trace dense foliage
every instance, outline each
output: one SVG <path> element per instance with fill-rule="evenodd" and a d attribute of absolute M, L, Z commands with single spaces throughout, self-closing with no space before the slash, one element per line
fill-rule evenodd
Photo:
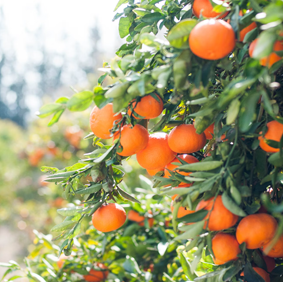
<path fill-rule="evenodd" d="M 283 272 L 282 259 L 276 257 L 277 268 L 269 270 L 262 254 L 262 246 L 251 248 L 248 243 L 241 243 L 235 258 L 223 263 L 213 262 L 213 238 L 220 233 L 235 235 L 243 218 L 264 213 L 275 222 L 276 228 L 263 252 L 268 253 L 283 233 L 282 172 L 283 160 L 282 115 L 282 49 L 273 51 L 276 41 L 282 41 L 283 1 L 230 1 L 229 5 L 212 3 L 215 11 L 219 12 L 234 30 L 237 41 L 234 50 L 222 59 L 212 60 L 202 59 L 193 53 L 188 42 L 191 32 L 203 18 L 198 19 L 192 14 L 191 1 L 155 0 L 148 1 L 120 0 L 115 10 L 126 3 L 124 10 L 113 18 L 119 20 L 119 34 L 128 41 L 120 47 L 114 60 L 103 68 L 105 75 L 101 76 L 93 90 L 76 93 L 70 98 L 61 97 L 55 103 L 42 106 L 39 116 L 43 118 L 53 114 L 49 125 L 56 123 L 65 110 L 76 111 L 86 111 L 93 102 L 101 109 L 112 102 L 114 113 L 122 113 L 122 118 L 113 124 L 112 134 L 118 133 L 125 124 L 142 124 L 150 132 L 172 132 L 173 127 L 183 124 L 193 124 L 199 136 L 213 123 L 212 136 L 204 148 L 191 153 L 200 161 L 188 164 L 179 158 L 178 170 L 174 169 L 166 179 L 161 171 L 154 176 L 152 185 L 145 187 L 146 191 L 125 185 L 123 179 L 127 172 L 124 166 L 126 157 L 121 157 L 121 139 L 116 137 L 115 141 L 104 142 L 91 133 L 85 139 L 93 139 L 94 151 L 88 153 L 77 163 L 64 169 L 44 166 L 43 171 L 50 174 L 46 181 L 58 183 L 64 198 L 74 204 L 58 211 L 67 218 L 62 222 L 50 230 L 57 236 L 52 240 L 61 240 L 60 248 L 53 246 L 53 254 L 63 251 L 66 256 L 71 255 L 59 272 L 49 263 L 50 255 L 42 255 L 39 259 L 42 264 L 42 269 L 37 265 L 37 272 L 48 281 L 76 281 L 78 274 L 86 275 L 93 262 L 104 262 L 111 272 L 106 281 L 268 281 L 255 271 L 257 266 L 269 272 L 271 281 L 281 281 Z M 146 215 L 145 229 L 132 222 L 127 222 L 121 229 L 104 234 L 87 227 L 91 217 L 105 202 L 127 203 L 129 208 Z M 163 115 L 149 122 L 139 115 L 135 118 L 131 113 L 135 108 L 133 101 L 139 102 L 146 94 L 158 101 L 160 96 L 164 105 Z M 233 223 L 226 228 L 207 228 L 206 223 L 211 220 L 213 208 L 220 196 L 224 214 L 233 216 Z M 173 202 L 172 224 L 166 225 L 167 210 L 166 196 L 177 195 Z M 199 38 L 212 37 L 217 48 L 223 48 L 220 33 L 198 34 Z M 268 131 L 268 124 L 276 120 L 274 134 L 280 138 L 270 136 L 264 145 L 260 144 L 262 138 Z M 273 64 L 266 63 L 266 59 L 273 52 L 280 57 Z M 195 211 L 182 217 L 177 216 L 178 210 L 184 207 L 188 210 Z M 102 83 L 107 75 L 115 79 L 116 83 L 107 86 Z M 241 38 L 241 31 L 255 22 L 256 26 Z M 211 198 L 212 208 L 197 208 Z M 250 44 L 258 37 L 254 50 L 248 52 Z M 165 42 L 157 38 L 160 32 L 165 32 Z M 40 280 L 35 273 L 31 274 L 31 264 L 28 276 Z M 39 243 L 48 240 L 42 235 L 38 235 Z M 155 226 L 150 227 L 149 220 L 153 215 Z M 82 181 L 90 175 L 89 184 Z M 154 269 L 147 270 L 153 263 Z M 250 230 L 256 227 L 250 224 Z M 10 269 L 18 267 L 13 264 Z M 180 187 L 180 183 L 188 184 Z"/>

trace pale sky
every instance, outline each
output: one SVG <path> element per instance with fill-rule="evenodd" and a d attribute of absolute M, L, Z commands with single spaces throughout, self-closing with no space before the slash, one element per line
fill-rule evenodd
<path fill-rule="evenodd" d="M 15 57 L 16 63 L 12 71 L 3 69 L 2 74 L 3 76 L 2 85 L 10 86 L 15 78 L 15 73 L 25 78 L 28 83 L 28 94 L 25 99 L 27 104 L 30 105 L 31 111 L 37 110 L 41 103 L 39 96 L 41 90 L 38 84 L 41 76 L 32 69 L 32 65 L 39 64 L 44 60 L 41 46 L 44 46 L 48 53 L 53 54 L 51 64 L 59 67 L 63 64 L 66 66 L 61 76 L 62 84 L 68 86 L 81 85 L 85 85 L 88 79 L 86 74 L 82 69 L 86 62 L 91 64 L 93 59 L 90 56 L 93 46 L 91 39 L 90 29 L 96 25 L 99 29 L 100 39 L 98 46 L 99 51 L 105 53 L 103 59 L 108 61 L 115 56 L 116 51 L 123 42 L 119 39 L 118 24 L 119 20 L 112 21 L 115 14 L 113 11 L 118 1 L 118 0 L 21 0 L 0 0 L 0 8 L 2 8 L 5 19 L 1 22 L 1 13 L 0 16 L 0 25 L 2 29 L 0 47 L 5 53 Z M 15 93 L 11 92 L 6 92 L 6 101 L 12 106 L 15 100 Z M 5 94 L 5 90 L 2 90 L 2 95 Z"/>

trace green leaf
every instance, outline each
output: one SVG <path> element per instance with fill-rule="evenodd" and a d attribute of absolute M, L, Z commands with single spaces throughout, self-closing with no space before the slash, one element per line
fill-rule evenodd
<path fill-rule="evenodd" d="M 191 31 L 197 23 L 197 20 L 193 19 L 186 19 L 181 21 L 175 25 L 173 27 L 169 32 L 167 38 L 171 45 L 172 46 L 180 49 L 189 48 L 188 39 Z"/>
<path fill-rule="evenodd" d="M 266 57 L 272 53 L 274 44 L 277 38 L 277 35 L 268 31 L 265 31 L 260 34 L 260 35 L 257 43 L 253 52 L 252 57 L 256 59 L 260 59 Z"/>
<path fill-rule="evenodd" d="M 224 206 L 231 212 L 236 215 L 243 217 L 247 215 L 233 200 L 229 197 L 226 191 L 222 194 L 222 201 Z"/>
<path fill-rule="evenodd" d="M 205 221 L 205 220 L 198 222 L 191 225 L 190 225 L 188 230 L 182 234 L 176 237 L 174 240 L 180 240 L 191 239 L 197 236 L 202 232 Z"/>
<path fill-rule="evenodd" d="M 63 106 L 61 104 L 53 103 L 51 104 L 49 104 L 42 106 L 37 114 L 40 118 L 44 118 L 58 111 L 63 109 Z"/>
<path fill-rule="evenodd" d="M 156 37 L 153 35 L 148 33 L 144 33 L 140 35 L 140 43 L 144 44 L 150 47 L 156 47 L 160 46 L 160 42 L 159 44 L 156 40 Z"/>
<path fill-rule="evenodd" d="M 113 150 L 115 146 L 115 144 L 109 148 L 103 155 L 93 161 L 93 162 L 98 163 L 102 162 L 103 161 L 107 158 L 109 157 Z"/>
<path fill-rule="evenodd" d="M 206 171 L 213 170 L 223 165 L 223 162 L 221 161 L 205 161 L 201 162 L 184 165 L 182 165 L 175 169 L 175 170 L 186 171 Z"/>
<path fill-rule="evenodd" d="M 129 82 L 124 82 L 126 83 L 120 83 L 109 89 L 105 94 L 105 98 L 116 98 L 122 96 L 127 90 L 130 84 Z"/>
<path fill-rule="evenodd" d="M 123 190 L 119 187 L 117 185 L 117 190 L 118 190 L 122 197 L 130 201 L 135 202 L 140 204 L 140 202 L 132 196 Z"/>
<path fill-rule="evenodd" d="M 189 280 L 194 281 L 195 278 L 197 277 L 196 274 L 191 272 L 190 268 L 191 268 L 189 263 L 185 256 L 180 251 L 179 256 L 180 262 L 183 270 L 185 274 L 189 279 Z"/>
<path fill-rule="evenodd" d="M 280 152 L 275 152 L 277 153 L 273 153 L 268 159 L 268 162 L 275 166 L 279 167 L 283 166 L 283 159 L 280 155 Z"/>
<path fill-rule="evenodd" d="M 119 34 L 121 38 L 123 38 L 129 34 L 129 29 L 131 25 L 131 22 L 129 18 L 127 17 L 122 17 L 121 19 L 120 17 L 119 24 Z"/>
<path fill-rule="evenodd" d="M 158 12 L 155 12 L 153 13 L 148 14 L 141 18 L 140 19 L 141 21 L 149 24 L 153 24 L 153 23 L 158 21 L 166 17 L 162 14 Z"/>
<path fill-rule="evenodd" d="M 240 107 L 240 101 L 237 99 L 236 99 L 232 101 L 227 111 L 227 115 L 226 122 L 228 125 L 232 124 L 236 119 L 238 115 Z"/>
<path fill-rule="evenodd" d="M 71 220 L 67 220 L 69 221 L 65 221 L 59 224 L 54 226 L 50 231 L 53 232 L 59 232 L 70 229 L 75 225 L 75 222 Z"/>
<path fill-rule="evenodd" d="M 72 207 L 59 209 L 57 211 L 60 215 L 65 216 L 72 216 L 83 210 L 83 207 L 79 207 L 75 206 L 76 207 Z"/>
<path fill-rule="evenodd" d="M 261 282 L 265 282 L 265 280 L 256 272 L 255 271 L 251 265 L 250 262 L 247 262 L 244 269 L 244 277 L 247 282 L 256 282 L 254 281 Z"/>
<path fill-rule="evenodd" d="M 242 100 L 240 113 L 239 116 L 239 128 L 241 132 L 246 132 L 251 128 L 252 124 L 252 122 L 255 118 L 255 113 L 257 104 L 260 97 L 260 93 L 258 92 L 252 92 L 254 93 L 250 93 Z"/>
<path fill-rule="evenodd" d="M 195 212 L 176 219 L 177 222 L 181 222 L 192 223 L 197 222 L 202 220 L 207 216 L 208 212 L 207 210 L 200 210 Z"/>
<path fill-rule="evenodd" d="M 119 0 L 119 1 L 116 6 L 114 10 L 114 12 L 122 5 L 126 3 L 128 3 L 129 0 Z"/>
<path fill-rule="evenodd" d="M 91 104 L 94 96 L 94 93 L 90 91 L 83 91 L 73 95 L 68 101 L 67 104 L 67 108 L 71 111 L 83 111 L 87 109 Z"/>
<path fill-rule="evenodd" d="M 53 124 L 57 123 L 61 116 L 64 112 L 64 108 L 63 110 L 57 111 L 49 122 L 48 125 L 48 126 L 52 126 Z"/>
<path fill-rule="evenodd" d="M 76 194 L 90 194 L 98 192 L 102 187 L 102 184 L 96 184 L 92 185 L 86 188 L 78 190 L 75 191 Z"/>

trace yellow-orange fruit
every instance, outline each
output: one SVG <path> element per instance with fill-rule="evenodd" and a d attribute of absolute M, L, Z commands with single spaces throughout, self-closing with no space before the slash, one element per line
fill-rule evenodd
<path fill-rule="evenodd" d="M 92 222 L 94 227 L 99 231 L 104 232 L 108 232 L 113 231 L 121 227 L 124 223 L 126 219 L 126 213 L 122 206 L 121 206 L 116 203 L 111 203 L 109 204 L 104 204 L 93 213 L 92 218 Z"/>
<path fill-rule="evenodd" d="M 279 258 L 283 258 L 283 236 L 282 234 L 280 238 L 279 238 L 277 242 L 272 248 L 267 255 L 268 257 Z M 264 252 L 268 244 L 263 246 L 263 250 Z"/>
<path fill-rule="evenodd" d="M 270 67 L 275 63 L 277 62 L 282 58 L 274 52 L 273 51 L 270 55 L 261 59 L 260 60 L 260 64 L 264 66 Z M 283 41 L 276 41 L 273 47 L 273 50 L 276 51 L 282 51 L 283 49 Z M 249 53 L 250 57 L 253 57 L 253 53 L 258 41 L 258 39 L 255 39 L 250 45 L 249 49 Z"/>
<path fill-rule="evenodd" d="M 266 139 L 273 140 L 279 142 L 283 134 L 283 124 L 282 124 L 277 121 L 274 120 L 267 123 L 267 127 L 268 129 L 264 136 L 260 136 L 257 138 L 261 141 L 260 142 L 259 144 L 262 149 L 263 150 L 269 153 L 272 153 L 279 152 L 279 148 L 274 148 L 268 145 L 267 144 L 265 141 Z"/>
<path fill-rule="evenodd" d="M 201 13 L 203 17 L 208 18 L 214 18 L 216 17 L 223 18 L 229 13 L 227 12 L 223 13 L 223 15 L 220 13 L 213 11 L 213 7 L 209 0 L 195 0 L 193 1 L 193 5 L 192 7 L 194 15 L 198 18 L 200 17 L 200 15 Z"/>
<path fill-rule="evenodd" d="M 138 103 L 134 102 L 132 104 L 134 110 L 133 113 L 129 109 L 127 114 L 131 115 L 132 114 L 136 119 L 140 119 L 139 118 L 135 113 L 142 117 L 144 119 L 152 119 L 157 117 L 162 113 L 163 109 L 163 102 L 160 96 L 156 94 L 155 94 L 157 97 L 159 101 L 158 101 L 153 97 L 151 95 L 147 95 L 141 98 L 141 99 Z"/>
<path fill-rule="evenodd" d="M 109 273 L 109 271 L 103 271 L 91 269 L 88 275 L 83 275 L 85 281 L 92 282 L 97 282 L 106 281 L 105 279 L 108 277 Z M 108 268 L 103 264 L 101 263 L 98 263 L 95 265 L 97 268 L 106 269 Z"/>
<path fill-rule="evenodd" d="M 241 244 L 245 242 L 247 249 L 255 249 L 260 248 L 269 243 L 273 237 L 277 228 L 277 223 L 275 219 L 270 215 L 263 213 L 255 214 L 249 215 L 243 218 L 240 222 L 238 226 L 236 231 L 236 235 L 237 241 Z"/>
<path fill-rule="evenodd" d="M 172 151 L 179 153 L 193 153 L 200 150 L 201 149 L 205 146 L 206 142 L 206 138 L 204 133 L 198 134 L 196 132 L 194 125 L 190 124 L 182 124 L 172 129 L 172 130 L 169 135 L 168 140 L 168 144 Z"/>
<path fill-rule="evenodd" d="M 204 200 L 200 201 L 196 208 L 196 211 L 203 209 L 208 210 L 209 212 L 205 219 L 209 217 L 208 224 L 205 221 L 204 228 L 209 228 L 209 230 L 213 231 L 217 231 L 230 228 L 231 227 L 235 225 L 238 219 L 238 216 L 232 213 L 224 206 L 222 201 L 222 197 L 219 195 L 216 199 L 214 204 L 213 206 L 214 198 L 210 198 L 210 199 L 206 201 Z"/>
<path fill-rule="evenodd" d="M 156 173 L 164 170 L 164 168 L 160 168 L 156 169 L 147 169 L 147 173 L 151 176 L 154 176 Z"/>
<path fill-rule="evenodd" d="M 154 133 L 149 136 L 149 140 L 147 145 L 146 148 L 140 151 L 136 154 L 137 160 L 138 162 L 143 168 L 153 170 L 151 169 L 156 169 L 163 168 L 170 162 L 174 159 L 176 153 L 172 151 L 168 145 L 168 136 L 167 134 L 162 132 L 157 132 L 159 133 Z"/>
<path fill-rule="evenodd" d="M 130 125 L 126 125 L 121 128 L 121 133 L 117 134 L 114 136 L 114 140 L 120 137 L 120 143 L 122 147 L 123 148 L 121 152 L 116 153 L 122 156 L 130 156 L 135 154 L 146 147 L 147 144 L 149 139 L 149 135 L 147 129 L 142 126 L 138 124 L 137 124 L 133 127 Z"/>
<path fill-rule="evenodd" d="M 188 214 L 194 213 L 196 211 L 190 210 L 189 209 L 182 206 L 180 206 L 177 214 L 177 218 L 180 218 Z M 173 204 L 173 200 L 171 203 L 171 210 L 173 213 L 174 208 Z"/>
<path fill-rule="evenodd" d="M 239 243 L 237 241 L 235 236 L 228 234 L 223 233 L 219 233 L 213 237 L 212 242 L 212 248 L 214 256 L 214 260 L 215 264 L 223 264 L 227 262 L 232 260 L 236 260 L 238 258 L 237 255 L 241 252 L 239 247 Z"/>
<path fill-rule="evenodd" d="M 93 109 L 90 115 L 90 127 L 95 136 L 96 136 L 102 139 L 109 139 L 111 138 L 111 134 L 110 132 L 113 127 L 114 123 L 115 122 L 119 122 L 122 118 L 122 117 L 121 113 L 117 114 L 113 112 L 113 105 L 114 104 L 110 103 L 101 108 L 100 110 L 96 105 Z"/>
<path fill-rule="evenodd" d="M 140 223 L 141 222 L 145 220 L 145 217 L 140 215 L 139 214 L 139 213 L 133 210 L 130 210 L 128 214 L 128 219 L 132 221 Z"/>
<path fill-rule="evenodd" d="M 256 28 L 257 26 L 255 22 L 252 23 L 246 27 L 241 30 L 240 33 L 240 39 L 239 41 L 243 42 L 244 39 L 247 33 Z"/>
<path fill-rule="evenodd" d="M 197 56 L 204 59 L 211 60 L 217 60 L 225 57 L 233 51 L 236 42 L 235 38 L 235 34 L 230 24 L 222 20 L 209 19 L 199 22 L 192 30 L 189 37 L 189 45 L 192 52 Z"/>

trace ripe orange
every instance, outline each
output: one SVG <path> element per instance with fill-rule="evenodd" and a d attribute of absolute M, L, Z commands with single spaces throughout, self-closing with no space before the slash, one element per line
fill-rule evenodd
<path fill-rule="evenodd" d="M 133 114 L 129 108 L 128 112 L 128 116 L 132 114 L 136 119 L 139 119 L 139 117 L 134 115 L 136 114 L 135 113 L 144 118 L 142 119 L 152 119 L 157 117 L 162 113 L 163 109 L 163 102 L 160 96 L 156 94 L 154 94 L 158 97 L 159 101 L 158 101 L 153 97 L 151 95 L 147 95 L 141 98 L 141 99 L 138 103 L 133 101 L 132 105 L 134 110 Z"/>
<path fill-rule="evenodd" d="M 81 128 L 71 127 L 67 127 L 65 131 L 64 136 L 69 143 L 76 148 L 79 148 L 80 142 L 83 136 L 83 132 L 79 129 Z"/>
<path fill-rule="evenodd" d="M 214 123 L 212 124 L 207 128 L 204 130 L 204 134 L 205 134 L 207 140 L 211 140 L 213 138 L 214 132 Z"/>
<path fill-rule="evenodd" d="M 282 257 L 283 259 L 283 235 L 281 235 L 281 236 L 271 250 L 267 255 L 269 257 L 277 258 L 281 258 Z M 266 249 L 267 245 L 264 245 L 263 248 L 263 252 Z"/>
<path fill-rule="evenodd" d="M 283 124 L 282 124 L 277 121 L 273 120 L 273 121 L 267 123 L 267 127 L 268 129 L 264 136 L 260 136 L 257 138 L 261 141 L 260 142 L 259 144 L 262 149 L 263 150 L 269 153 L 272 153 L 279 152 L 279 148 L 274 148 L 266 144 L 265 139 L 268 139 L 273 140 L 279 142 L 283 133 Z"/>
<path fill-rule="evenodd" d="M 142 126 L 138 124 L 137 124 L 133 127 L 130 125 L 126 125 L 121 128 L 121 133 L 119 133 L 114 136 L 114 140 L 120 137 L 120 143 L 123 149 L 122 152 L 118 152 L 116 153 L 122 156 L 130 156 L 135 154 L 146 147 L 147 144 L 149 139 L 149 135 L 147 129 Z"/>
<path fill-rule="evenodd" d="M 92 282 L 96 282 L 105 281 L 109 273 L 109 271 L 102 271 L 91 269 L 88 275 L 83 275 L 85 281 Z M 97 263 L 95 266 L 95 267 L 103 269 L 107 269 L 107 268 L 104 264 L 100 263 Z"/>
<path fill-rule="evenodd" d="M 208 225 L 206 220 L 206 222 L 205 221 L 204 228 L 209 228 L 209 230 L 213 231 L 217 231 L 230 228 L 231 227 L 235 225 L 238 219 L 238 216 L 232 213 L 223 205 L 222 198 L 220 195 L 218 195 L 213 206 L 214 198 L 210 198 L 208 201 L 202 200 L 200 201 L 196 208 L 196 211 L 203 209 L 210 211 L 206 217 L 204 218 L 207 219 L 209 216 Z"/>
<path fill-rule="evenodd" d="M 189 210 L 189 209 L 182 206 L 180 206 L 177 214 L 177 218 L 180 218 L 188 214 L 194 213 L 196 211 Z M 173 204 L 173 200 L 171 203 L 171 210 L 173 213 L 174 208 Z"/>
<path fill-rule="evenodd" d="M 270 282 L 270 277 L 268 273 L 264 270 L 258 267 L 253 267 L 254 271 L 260 275 L 264 280 L 266 282 Z M 240 276 L 244 276 L 244 272 L 243 271 L 240 275 Z"/>
<path fill-rule="evenodd" d="M 235 38 L 235 34 L 230 24 L 222 20 L 208 19 L 210 20 L 205 20 L 197 24 L 192 30 L 189 37 L 189 43 L 191 51 L 196 55 L 201 58 L 209 60 L 217 60 L 223 58 L 233 51 L 236 42 Z"/>
<path fill-rule="evenodd" d="M 28 160 L 30 165 L 33 166 L 37 166 L 41 160 L 44 156 L 45 155 L 45 151 L 43 149 L 39 148 L 38 148 L 29 155 L 29 159 Z"/>
<path fill-rule="evenodd" d="M 146 217 L 148 222 L 149 226 L 152 227 L 154 223 L 154 218 L 152 217 Z M 145 225 L 145 222 L 143 221 L 139 223 L 138 224 L 138 225 L 143 226 Z M 152 211 L 149 210 L 148 213 L 151 214 L 152 214 Z"/>
<path fill-rule="evenodd" d="M 67 258 L 68 260 L 68 256 L 66 256 L 63 254 L 61 254 L 58 261 L 57 262 L 58 267 L 61 269 L 63 266 L 66 260 Z"/>
<path fill-rule="evenodd" d="M 270 272 L 272 272 L 275 267 L 276 267 L 276 263 L 274 259 L 274 258 L 267 256 L 263 256 L 263 258 L 265 262 L 267 267 L 267 271 Z"/>
<path fill-rule="evenodd" d="M 257 26 L 255 22 L 252 23 L 248 26 L 244 28 L 240 31 L 240 37 L 239 41 L 242 42 L 243 42 L 244 39 L 247 33 L 256 28 Z"/>
<path fill-rule="evenodd" d="M 270 55 L 259 60 L 261 65 L 266 66 L 270 68 L 274 63 L 278 62 L 278 61 L 282 58 L 275 53 L 273 51 Z M 283 41 L 276 41 L 273 47 L 273 50 L 276 51 L 283 51 Z M 253 57 L 253 53 L 256 45 L 257 45 L 258 39 L 255 39 L 250 45 L 249 49 L 249 53 L 250 57 Z"/>
<path fill-rule="evenodd" d="M 167 164 L 173 160 L 176 154 L 176 153 L 171 150 L 168 145 L 168 134 L 161 132 L 150 134 L 148 143 L 146 147 L 146 148 L 140 151 L 136 154 L 137 160 L 138 162 L 143 168 L 152 170 L 153 169 L 159 169 L 164 168 Z"/>
<path fill-rule="evenodd" d="M 157 169 L 147 169 L 147 172 L 150 176 L 154 176 L 157 172 L 162 171 L 165 169 L 163 168 L 159 168 Z"/>
<path fill-rule="evenodd" d="M 256 214 L 249 215 L 243 218 L 240 222 L 237 228 L 236 233 L 236 237 L 239 243 L 239 244 L 246 243 L 247 249 L 255 249 L 260 248 L 269 243 L 273 237 L 277 228 L 277 223 L 275 219 L 270 215 L 262 213 Z"/>
<path fill-rule="evenodd" d="M 169 171 L 173 171 L 176 167 L 177 169 L 177 165 L 171 164 L 174 163 L 181 163 L 176 157 L 173 161 L 165 166 L 164 175 L 165 178 L 170 178 L 170 174 L 171 175 Z M 199 162 L 198 159 L 193 156 L 186 154 L 182 154 L 184 155 L 178 155 L 179 158 L 190 164 L 190 163 L 194 163 Z M 175 171 L 182 175 L 187 176 L 191 173 L 189 172 L 185 172 L 177 170 Z M 181 182 L 178 187 L 187 186 L 188 183 Z"/>
<path fill-rule="evenodd" d="M 116 115 L 113 111 L 113 105 L 114 104 L 110 103 L 101 108 L 100 110 L 96 105 L 93 109 L 90 115 L 90 127 L 93 133 L 98 137 L 102 139 L 110 139 L 111 135 L 110 131 L 113 127 L 114 122 L 119 122 L 122 118 L 122 117 L 121 113 L 117 114 Z"/>
<path fill-rule="evenodd" d="M 204 133 L 198 134 L 196 132 L 194 125 L 190 124 L 182 124 L 172 129 L 172 130 L 169 135 L 168 140 L 168 144 L 171 150 L 178 153 L 193 153 L 203 148 L 206 142 L 206 138 Z"/>
<path fill-rule="evenodd" d="M 192 7 L 194 15 L 198 18 L 200 17 L 200 15 L 201 13 L 203 17 L 208 18 L 213 18 L 218 16 L 221 15 L 219 18 L 223 18 L 229 13 L 227 12 L 223 13 L 223 15 L 220 13 L 213 11 L 213 7 L 209 0 L 195 0 L 193 1 L 193 5 Z"/>
<path fill-rule="evenodd" d="M 104 204 L 93 213 L 92 218 L 92 222 L 94 227 L 98 230 L 102 232 L 109 232 L 117 229 L 121 227 L 124 223 L 126 219 L 126 213 L 122 206 L 121 206 L 116 203 L 111 203 L 109 204 Z"/>
<path fill-rule="evenodd" d="M 134 221 L 138 223 L 142 222 L 146 219 L 144 218 L 146 217 L 139 215 L 139 213 L 133 210 L 130 210 L 128 214 L 128 219 L 132 221 Z"/>
<path fill-rule="evenodd" d="M 229 261 L 238 259 L 237 255 L 241 252 L 239 247 L 239 243 L 237 241 L 235 236 L 228 234 L 223 233 L 219 233 L 213 237 L 212 242 L 212 248 L 214 256 L 214 260 L 215 264 L 224 264 Z"/>

